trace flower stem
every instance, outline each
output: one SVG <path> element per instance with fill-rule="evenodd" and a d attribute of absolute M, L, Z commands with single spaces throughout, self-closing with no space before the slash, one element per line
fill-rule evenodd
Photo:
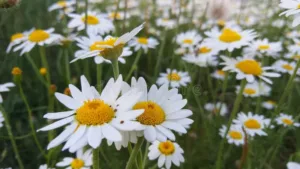
<path fill-rule="evenodd" d="M 143 136 L 142 138 L 139 138 L 137 143 L 133 149 L 131 155 L 130 153 L 130 157 L 128 161 L 125 169 L 132 169 L 133 164 L 134 164 L 137 157 L 138 153 L 141 148 L 142 145 L 144 141 L 144 140 Z"/>
<path fill-rule="evenodd" d="M 65 59 L 64 57 L 65 61 L 65 65 L 66 79 L 67 84 L 70 84 L 71 82 L 70 67 L 70 63 L 69 59 L 68 50 L 67 49 L 63 49 L 65 50 L 63 51 L 65 55 Z"/>
<path fill-rule="evenodd" d="M 243 91 L 245 87 L 247 82 L 246 79 L 243 79 L 240 86 L 240 90 L 234 103 L 234 106 L 232 111 L 228 122 L 226 131 L 225 136 L 226 136 L 229 130 L 233 120 L 235 117 L 239 109 L 241 101 L 242 101 Z M 224 148 L 226 140 L 226 137 L 224 137 L 220 145 L 218 153 L 216 165 L 216 169 L 221 169 L 222 163 L 222 155 Z"/>
<path fill-rule="evenodd" d="M 141 165 L 142 169 L 145 169 L 147 163 L 148 155 L 149 147 L 150 143 L 148 142 L 147 141 L 144 154 L 142 166 Z"/>
<path fill-rule="evenodd" d="M 118 59 L 116 58 L 117 59 L 112 59 L 112 63 L 114 76 L 115 80 L 118 78 L 119 74 L 119 68 L 118 63 Z"/>
<path fill-rule="evenodd" d="M 100 169 L 99 160 L 99 149 L 101 148 L 97 147 L 99 148 L 93 149 L 93 169 Z"/>
<path fill-rule="evenodd" d="M 162 43 L 160 47 L 158 55 L 157 60 L 155 67 L 155 71 L 154 75 L 155 79 L 158 75 L 158 74 L 160 67 L 162 57 L 164 49 L 166 42 L 167 36 L 167 32 L 165 29 L 164 34 L 164 36 L 162 40 Z"/>
<path fill-rule="evenodd" d="M 13 147 L 13 150 L 15 154 L 15 157 L 18 163 L 20 169 L 24 169 L 24 166 L 22 162 L 21 158 L 19 154 L 19 151 L 16 144 L 12 131 L 10 123 L 7 115 L 3 107 L 2 106 L 1 104 L 0 107 L 0 111 L 1 111 L 5 121 L 5 124 L 10 140 Z"/>
<path fill-rule="evenodd" d="M 99 93 L 101 92 L 102 88 L 102 83 L 101 85 L 102 81 L 101 83 L 102 75 L 102 64 L 98 64 L 96 65 L 97 67 L 97 89 Z"/>
<path fill-rule="evenodd" d="M 133 72 L 137 67 L 137 65 L 140 59 L 142 53 L 142 49 L 141 48 L 137 54 L 137 56 L 136 56 L 132 66 L 131 67 L 131 68 L 128 74 L 125 79 L 125 81 L 128 81 L 130 78 Z"/>
<path fill-rule="evenodd" d="M 28 54 L 30 53 L 26 53 L 26 59 L 28 60 L 37 76 L 42 83 L 46 88 L 48 88 L 48 84 L 47 83 L 43 77 L 40 73 L 38 68 L 35 63 L 32 59 L 30 55 Z"/>
<path fill-rule="evenodd" d="M 46 52 L 44 46 L 40 46 L 39 50 L 40 52 L 41 59 L 43 66 L 43 67 L 47 69 L 46 79 L 47 79 L 48 86 L 50 86 L 51 82 L 50 76 L 50 72 L 47 59 L 46 56 Z"/>

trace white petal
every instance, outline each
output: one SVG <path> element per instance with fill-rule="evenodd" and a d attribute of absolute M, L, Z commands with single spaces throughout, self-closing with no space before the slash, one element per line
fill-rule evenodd
<path fill-rule="evenodd" d="M 109 140 L 111 141 L 115 141 L 117 142 L 122 140 L 122 136 L 118 130 L 117 130 L 109 124 L 104 124 L 102 127 L 102 132 L 104 137 Z"/>

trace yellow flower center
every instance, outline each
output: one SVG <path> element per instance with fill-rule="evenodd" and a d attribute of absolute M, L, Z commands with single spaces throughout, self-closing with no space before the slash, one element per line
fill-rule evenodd
<path fill-rule="evenodd" d="M 202 48 L 199 48 L 198 53 L 203 54 L 211 52 L 211 48 L 204 47 L 200 47 Z"/>
<path fill-rule="evenodd" d="M 300 55 L 296 55 L 291 58 L 298 60 L 299 58 L 300 60 Z"/>
<path fill-rule="evenodd" d="M 104 49 L 105 48 L 100 47 L 100 45 L 108 45 L 103 41 L 97 41 L 93 43 L 90 47 L 90 51 L 99 50 L 100 50 L 100 51 Z"/>
<path fill-rule="evenodd" d="M 217 70 L 217 74 L 223 76 L 225 75 L 225 72 L 221 70 Z"/>
<path fill-rule="evenodd" d="M 18 67 L 15 67 L 13 68 L 11 73 L 13 73 L 11 74 L 16 76 L 17 75 L 21 75 L 22 74 L 22 70 Z"/>
<path fill-rule="evenodd" d="M 224 28 L 226 29 L 223 29 L 222 33 L 219 37 L 219 40 L 227 43 L 230 43 L 238 41 L 242 39 L 242 37 L 238 32 L 228 28 Z"/>
<path fill-rule="evenodd" d="M 283 66 L 282 64 L 282 68 L 283 68 L 289 71 L 293 70 L 293 67 L 292 66 L 288 64 L 284 64 Z"/>
<path fill-rule="evenodd" d="M 242 133 L 238 131 L 229 131 L 229 133 L 228 133 L 231 138 L 237 140 L 241 140 L 243 137 Z"/>
<path fill-rule="evenodd" d="M 143 37 L 137 39 L 138 43 L 142 44 L 146 44 L 144 45 L 148 44 L 148 39 Z"/>
<path fill-rule="evenodd" d="M 257 48 L 260 50 L 268 50 L 270 47 L 270 45 L 261 45 Z"/>
<path fill-rule="evenodd" d="M 218 25 L 224 27 L 226 23 L 224 20 L 218 20 L 217 23 Z"/>
<path fill-rule="evenodd" d="M 267 103 L 274 105 L 277 103 L 271 100 L 268 100 Z"/>
<path fill-rule="evenodd" d="M 82 20 L 85 24 L 86 18 L 87 20 L 87 24 L 90 25 L 97 25 L 99 22 L 99 20 L 96 16 L 88 15 L 87 18 L 84 16 L 83 15 Z"/>
<path fill-rule="evenodd" d="M 80 159 L 74 159 L 71 163 L 71 165 L 72 169 L 82 169 L 80 168 L 84 167 L 84 161 Z"/>
<path fill-rule="evenodd" d="M 40 70 L 39 70 L 41 75 L 46 75 L 47 73 L 47 69 L 45 68 L 40 68 Z"/>
<path fill-rule="evenodd" d="M 47 31 L 41 30 L 35 30 L 30 34 L 28 39 L 32 42 L 36 42 L 36 43 L 44 41 L 50 37 L 49 33 L 45 32 Z"/>
<path fill-rule="evenodd" d="M 181 78 L 179 74 L 177 73 L 170 73 L 170 75 L 169 73 L 167 77 L 169 81 L 180 81 Z"/>
<path fill-rule="evenodd" d="M 298 4 L 297 8 L 300 9 L 300 4 Z"/>
<path fill-rule="evenodd" d="M 165 155 L 171 155 L 175 152 L 175 148 L 174 144 L 170 141 L 165 141 L 167 142 L 162 142 L 158 145 L 160 146 L 158 147 L 160 152 Z"/>
<path fill-rule="evenodd" d="M 256 90 L 249 88 L 245 88 L 244 91 L 245 94 L 252 95 L 256 93 Z"/>
<path fill-rule="evenodd" d="M 11 42 L 15 41 L 16 40 L 24 37 L 25 36 L 21 33 L 17 33 L 11 36 Z"/>
<path fill-rule="evenodd" d="M 193 44 L 193 40 L 191 39 L 184 39 L 183 42 L 185 44 L 191 44 L 189 45 Z"/>
<path fill-rule="evenodd" d="M 244 124 L 247 128 L 252 129 L 260 129 L 261 127 L 261 125 L 257 120 L 253 119 L 248 119 L 248 120 L 244 122 Z"/>
<path fill-rule="evenodd" d="M 138 120 L 141 124 L 148 125 L 158 125 L 164 122 L 166 117 L 164 110 L 157 104 L 151 101 L 145 101 L 143 102 L 139 102 L 133 106 L 134 111 L 135 110 L 140 109 L 144 109 L 144 113 L 137 117 L 137 122 Z"/>
<path fill-rule="evenodd" d="M 110 106 L 103 101 L 99 99 L 95 99 L 93 100 L 89 100 L 84 102 L 84 103 L 81 107 L 76 110 L 76 114 L 75 117 L 79 124 L 86 125 L 102 125 L 102 124 L 110 122 L 114 117 L 115 115 L 115 113 L 111 106 Z"/>
<path fill-rule="evenodd" d="M 58 4 L 57 5 L 63 8 L 67 6 L 67 3 L 64 1 L 60 1 L 56 3 Z"/>
<path fill-rule="evenodd" d="M 237 68 L 244 73 L 247 74 L 257 75 L 257 76 L 261 75 L 263 70 L 262 69 L 258 62 L 254 60 L 245 60 L 241 61 L 236 64 L 236 68 Z"/>
<path fill-rule="evenodd" d="M 119 13 L 111 12 L 109 15 L 110 18 L 113 19 L 115 18 L 119 20 L 122 19 L 121 14 Z"/>
<path fill-rule="evenodd" d="M 291 119 L 284 118 L 283 117 L 282 122 L 287 125 L 292 125 L 294 123 Z"/>

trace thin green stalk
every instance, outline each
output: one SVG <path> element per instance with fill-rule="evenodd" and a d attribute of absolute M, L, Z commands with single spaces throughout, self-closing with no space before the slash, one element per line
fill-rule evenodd
<path fill-rule="evenodd" d="M 210 74 L 209 67 L 207 67 L 206 69 L 205 67 L 208 84 L 208 87 L 213 99 L 214 104 L 216 102 L 216 98 L 215 97 L 213 88 L 212 79 Z"/>
<path fill-rule="evenodd" d="M 111 59 L 112 63 L 114 76 L 114 77 L 116 81 L 119 75 L 119 72 L 118 59 L 117 58 L 112 60 Z"/>
<path fill-rule="evenodd" d="M 159 51 L 156 64 L 155 67 L 155 71 L 154 76 L 155 78 L 159 75 L 158 74 L 160 67 L 162 57 L 164 49 L 166 42 L 167 36 L 167 32 L 166 30 L 163 32 L 164 36 L 162 40 L 162 41 Z"/>
<path fill-rule="evenodd" d="M 21 97 L 25 104 L 27 110 L 29 123 L 31 130 L 34 141 L 42 155 L 47 159 L 47 157 L 38 139 L 36 134 L 36 130 L 33 123 L 32 118 L 32 111 L 27 100 L 23 90 L 21 82 L 19 82 L 18 87 L 19 85 L 19 90 Z"/>
<path fill-rule="evenodd" d="M 85 32 L 87 35 L 87 27 L 88 23 L 87 25 L 88 11 L 88 0 L 85 0 Z"/>
<path fill-rule="evenodd" d="M 132 66 L 131 67 L 131 68 L 128 74 L 125 79 L 125 81 L 128 81 L 130 78 L 133 72 L 137 67 L 139 61 L 142 54 L 142 50 L 141 48 L 137 54 L 137 56 L 136 56 Z"/>
<path fill-rule="evenodd" d="M 126 0 L 124 1 L 125 5 L 124 14 L 124 18 L 122 26 L 122 31 L 125 32 L 125 25 L 127 24 L 125 24 L 127 20 L 127 16 L 128 4 L 128 0 Z"/>
<path fill-rule="evenodd" d="M 132 151 L 132 153 L 131 153 L 125 169 L 132 169 L 133 164 L 134 165 L 136 158 L 137 160 L 138 153 L 141 148 L 144 141 L 144 138 L 142 137 L 140 138 L 139 138 L 137 143 Z"/>
<path fill-rule="evenodd" d="M 50 75 L 50 71 L 48 63 L 46 56 L 45 46 L 44 48 L 44 46 L 40 46 L 39 48 L 41 60 L 43 65 L 43 67 L 47 69 L 46 79 L 47 79 L 48 86 L 50 86 L 51 82 Z"/>
<path fill-rule="evenodd" d="M 48 84 L 47 83 L 43 77 L 40 73 L 38 68 L 35 63 L 32 59 L 30 55 L 28 54 L 30 53 L 26 53 L 26 59 L 28 60 L 32 67 L 38 78 L 46 88 L 48 88 Z"/>
<path fill-rule="evenodd" d="M 62 49 L 65 51 L 63 51 L 65 55 L 65 59 L 64 57 L 65 62 L 65 66 L 66 78 L 67 84 L 70 84 L 71 82 L 70 66 L 70 60 L 69 59 L 68 50 L 66 49 Z"/>
<path fill-rule="evenodd" d="M 97 147 L 99 148 L 93 149 L 93 169 L 100 169 L 99 156 L 99 149 L 101 148 Z"/>
<path fill-rule="evenodd" d="M 97 64 L 97 89 L 99 93 L 101 92 L 102 88 L 102 81 L 101 83 L 102 75 L 102 64 Z"/>
<path fill-rule="evenodd" d="M 144 153 L 143 161 L 142 165 L 142 169 L 146 169 L 145 168 L 147 164 L 148 156 L 149 147 L 150 143 L 148 142 L 147 141 Z"/>
<path fill-rule="evenodd" d="M 21 158 L 19 154 L 19 151 L 14 138 L 11 127 L 8 117 L 8 116 L 3 107 L 1 106 L 3 105 L 0 105 L 0 109 L 2 113 L 3 117 L 5 121 L 5 125 L 12 145 L 14 153 L 15 153 L 15 157 L 18 163 L 20 169 L 24 169 L 24 166 Z"/>
<path fill-rule="evenodd" d="M 233 119 L 235 118 L 240 106 L 241 100 L 242 102 L 243 91 L 245 87 L 247 82 L 246 79 L 243 79 L 240 86 L 240 90 L 238 94 L 234 103 L 234 106 L 229 119 L 227 126 L 226 133 L 225 135 L 227 135 L 228 132 L 232 123 Z M 221 169 L 222 167 L 222 158 L 223 150 L 225 145 L 226 139 L 226 137 L 224 137 L 220 145 L 218 153 L 216 165 L 216 169 Z"/>

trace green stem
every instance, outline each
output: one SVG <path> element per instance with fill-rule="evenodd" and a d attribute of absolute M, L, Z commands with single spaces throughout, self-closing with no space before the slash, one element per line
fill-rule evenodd
<path fill-rule="evenodd" d="M 18 85 L 19 87 L 19 91 L 22 98 L 25 104 L 27 110 L 29 123 L 31 130 L 33 138 L 39 150 L 44 157 L 47 158 L 47 157 L 38 139 L 36 134 L 36 130 L 33 123 L 32 118 L 32 111 L 27 100 L 23 90 L 21 82 L 20 81 Z"/>
<path fill-rule="evenodd" d="M 164 49 L 166 42 L 167 36 L 167 32 L 166 30 L 163 32 L 164 36 L 162 40 L 162 41 L 159 51 L 156 64 L 155 66 L 155 70 L 154 77 L 156 78 L 158 75 L 160 67 L 162 57 Z"/>
<path fill-rule="evenodd" d="M 33 134 L 31 133 L 25 135 L 13 137 L 16 139 L 14 140 L 21 140 L 31 136 Z M 0 136 L 0 139 L 10 139 L 10 137 L 8 136 Z"/>
<path fill-rule="evenodd" d="M 227 135 L 228 132 L 232 123 L 232 122 L 236 115 L 239 109 L 241 101 L 242 101 L 243 91 L 245 87 L 247 82 L 246 79 L 243 79 L 240 86 L 240 90 L 234 103 L 234 106 L 232 111 L 228 122 L 226 131 L 225 135 Z M 218 153 L 216 165 L 216 169 L 221 169 L 222 167 L 222 155 L 226 140 L 226 137 L 224 137 L 220 145 Z"/>
<path fill-rule="evenodd" d="M 95 149 L 93 149 L 93 169 L 100 169 L 99 160 L 99 147 Z"/>
<path fill-rule="evenodd" d="M 43 66 L 43 67 L 47 69 L 46 77 L 48 85 L 49 87 L 51 83 L 50 74 L 50 70 L 48 64 L 48 62 L 46 56 L 46 52 L 44 46 L 40 46 L 39 48 L 41 59 Z"/>
<path fill-rule="evenodd" d="M 18 163 L 20 169 L 24 169 L 24 166 L 22 162 L 21 158 L 19 154 L 19 151 L 16 144 L 12 131 L 11 126 L 9 121 L 8 116 L 4 110 L 4 109 L 1 104 L 0 106 L 0 110 L 2 113 L 3 117 L 5 121 L 5 125 L 9 136 L 10 138 L 11 143 L 13 147 L 13 150 L 15 154 L 15 157 Z"/>
<path fill-rule="evenodd" d="M 29 62 L 31 65 L 31 66 L 39 79 L 46 88 L 48 88 L 48 84 L 47 83 L 43 77 L 40 73 L 38 68 L 35 63 L 32 59 L 30 55 L 28 54 L 30 53 L 26 53 L 26 58 Z"/>
<path fill-rule="evenodd" d="M 68 50 L 66 49 L 62 49 L 65 51 L 63 51 L 65 55 L 65 59 L 64 57 L 65 62 L 65 66 L 66 78 L 67 84 L 70 84 L 71 82 L 70 66 L 70 60 L 69 59 Z"/>
<path fill-rule="evenodd" d="M 141 48 L 137 54 L 137 56 L 136 56 L 132 66 L 131 67 L 131 68 L 128 74 L 125 79 L 125 81 L 128 81 L 130 78 L 133 72 L 137 67 L 137 65 L 140 59 L 142 53 L 142 49 Z"/>
<path fill-rule="evenodd" d="M 208 87 L 210 92 L 212 96 L 214 104 L 216 101 L 216 100 L 213 89 L 212 79 L 210 74 L 209 67 L 208 67 L 206 68 L 205 68 L 207 76 L 206 74 L 207 78 L 208 84 Z"/>
<path fill-rule="evenodd" d="M 88 11 L 88 0 L 85 0 L 85 32 L 87 35 L 87 25 Z"/>
<path fill-rule="evenodd" d="M 118 76 L 119 76 L 119 72 L 118 59 L 117 58 L 115 59 L 110 60 L 112 61 L 113 71 L 115 80 L 117 80 Z"/>
<path fill-rule="evenodd" d="M 102 81 L 101 83 L 102 75 L 102 64 L 98 64 L 96 65 L 97 67 L 97 89 L 99 93 L 101 92 L 102 88 Z"/>
<path fill-rule="evenodd" d="M 145 152 L 144 154 L 142 166 L 142 169 L 146 169 L 145 168 L 147 164 L 148 155 L 149 147 L 150 143 L 148 142 L 147 141 L 146 145 L 144 153 Z"/>
<path fill-rule="evenodd" d="M 134 164 L 137 157 L 138 153 L 141 148 L 144 141 L 144 138 L 142 137 L 140 138 L 139 138 L 137 143 L 132 151 L 132 154 L 131 152 L 130 157 L 128 161 L 125 169 L 132 169 L 132 167 Z"/>

